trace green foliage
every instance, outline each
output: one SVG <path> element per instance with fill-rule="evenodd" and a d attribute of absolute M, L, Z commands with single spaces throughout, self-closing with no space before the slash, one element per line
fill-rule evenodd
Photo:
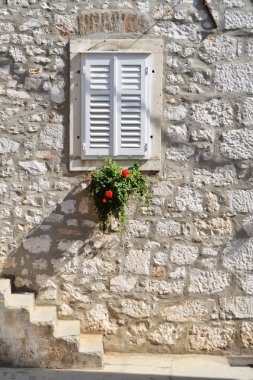
<path fill-rule="evenodd" d="M 128 169 L 122 169 L 119 164 L 112 160 L 108 160 L 107 164 L 99 167 L 94 170 L 91 175 L 91 181 L 88 187 L 88 191 L 94 201 L 101 228 L 104 232 L 106 230 L 109 215 L 113 215 L 119 222 L 119 226 L 121 229 L 126 219 L 125 208 L 129 200 L 129 198 L 132 194 L 136 194 L 139 200 L 147 198 L 149 194 L 147 186 L 147 177 L 142 174 L 139 170 L 139 165 L 136 164 Z"/>

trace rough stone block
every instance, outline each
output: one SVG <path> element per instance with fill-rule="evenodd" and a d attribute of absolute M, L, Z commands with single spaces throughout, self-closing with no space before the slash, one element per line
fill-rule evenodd
<path fill-rule="evenodd" d="M 203 212 L 203 201 L 200 193 L 199 192 L 188 187 L 180 187 L 178 190 L 178 194 L 175 198 L 175 202 L 177 207 L 180 211 L 191 211 L 196 213 L 200 213 Z"/>
<path fill-rule="evenodd" d="M 19 166 L 21 167 L 29 173 L 29 174 L 34 175 L 34 176 L 43 174 L 47 172 L 47 168 L 44 162 L 40 162 L 33 160 L 35 161 L 21 161 L 19 162 Z"/>
<path fill-rule="evenodd" d="M 213 218 L 206 220 L 200 220 L 195 223 L 196 228 L 199 235 L 204 238 L 208 238 L 211 236 L 218 236 L 216 237 L 222 236 L 231 235 L 233 231 L 233 226 L 231 220 L 227 218 L 222 218 L 216 217 L 218 218 Z"/>
<path fill-rule="evenodd" d="M 217 187 L 224 186 L 232 185 L 237 183 L 237 174 L 236 169 L 234 165 L 227 165 L 223 167 L 219 167 L 214 170 L 214 172 L 211 172 L 205 169 L 195 169 L 193 172 L 193 181 L 192 183 L 194 187 L 200 188 L 204 185 L 209 185 Z"/>
<path fill-rule="evenodd" d="M 188 145 L 181 145 L 183 146 L 178 146 L 172 147 L 167 149 L 166 154 L 166 158 L 167 160 L 176 161 L 187 161 L 190 157 L 194 155 L 195 151 L 195 147 Z"/>
<path fill-rule="evenodd" d="M 215 270 L 211 271 L 205 271 L 195 268 L 190 271 L 190 282 L 189 291 L 190 293 L 209 294 L 213 294 L 222 291 L 231 285 L 231 276 L 224 271 L 219 271 Z"/>
<path fill-rule="evenodd" d="M 246 28 L 247 29 L 253 28 L 253 13 L 252 11 L 240 10 L 228 10 L 230 11 L 225 11 L 225 29 L 228 30 L 242 29 Z"/>
<path fill-rule="evenodd" d="M 241 213 L 249 213 L 253 211 L 253 190 L 232 190 L 228 191 L 228 200 L 229 204 L 228 209 L 230 212 Z"/>
<path fill-rule="evenodd" d="M 151 343 L 163 345 L 167 345 L 172 346 L 170 345 L 175 345 L 177 340 L 181 337 L 182 333 L 182 329 L 180 326 L 176 326 L 172 324 L 166 323 L 165 324 L 158 325 L 160 326 L 155 331 L 149 334 L 148 338 Z"/>
<path fill-rule="evenodd" d="M 253 270 L 253 257 L 252 253 L 253 247 L 253 239 L 249 238 L 250 239 L 244 238 L 234 239 L 230 241 L 224 251 L 222 260 L 223 262 L 223 266 L 227 269 L 231 271 L 237 271 L 244 270 L 248 271 Z"/>
<path fill-rule="evenodd" d="M 233 324 L 225 324 L 223 325 L 219 324 L 215 326 L 193 326 L 189 334 L 189 339 L 190 349 L 193 351 L 202 352 L 200 351 L 211 352 L 225 350 L 230 348 L 234 342 L 235 336 L 235 328 Z"/>
<path fill-rule="evenodd" d="M 145 279 L 141 284 L 144 288 L 145 292 L 154 293 L 158 293 L 159 295 L 168 294 L 175 294 L 180 295 L 178 294 L 183 294 L 185 286 L 185 281 L 180 280 L 176 280 L 172 282 L 168 282 L 164 280 L 157 280 Z"/>
<path fill-rule="evenodd" d="M 225 64 L 217 66 L 215 72 L 214 76 L 214 80 L 216 85 L 216 89 L 223 92 L 236 92 L 234 93 L 246 92 L 253 93 L 253 83 L 251 79 L 253 74 L 253 65 L 249 63 L 239 63 L 237 64 Z"/>
<path fill-rule="evenodd" d="M 13 140 L 8 139 L 8 138 L 3 137 L 1 138 L 0 139 L 0 154 L 14 153 L 18 151 L 20 146 L 21 145 L 17 142 Z"/>
<path fill-rule="evenodd" d="M 139 250 L 130 250 L 129 254 L 126 256 L 124 264 L 124 268 L 129 272 L 139 274 L 148 275 L 150 271 L 150 266 L 151 256 L 150 252 Z"/>
<path fill-rule="evenodd" d="M 231 106 L 227 101 L 218 99 L 213 99 L 205 103 L 194 103 L 192 106 L 193 113 L 192 114 L 193 119 L 198 122 L 203 123 L 209 124 L 216 127 L 227 126 L 231 125 L 233 121 L 233 110 Z"/>
<path fill-rule="evenodd" d="M 124 275 L 120 275 L 118 276 L 113 278 L 110 282 L 110 290 L 117 293 L 125 292 L 129 292 L 130 291 L 134 288 L 137 282 L 137 278 L 135 277 L 129 277 Z"/>
<path fill-rule="evenodd" d="M 199 39 L 198 28 L 196 25 L 192 24 L 186 24 L 178 25 L 174 23 L 169 21 L 167 22 L 160 21 L 155 24 L 154 29 L 155 34 L 161 35 L 178 40 L 187 40 L 196 41 Z"/>
<path fill-rule="evenodd" d="M 240 334 L 243 345 L 246 348 L 253 348 L 253 322 L 248 321 L 242 323 Z"/>
<path fill-rule="evenodd" d="M 203 41 L 203 47 L 199 55 L 201 59 L 207 63 L 212 63 L 216 62 L 220 60 L 230 60 L 230 61 L 235 59 L 237 54 L 237 39 L 226 35 L 216 36 L 211 35 Z"/>
<path fill-rule="evenodd" d="M 42 235 L 40 236 L 27 238 L 23 241 L 23 245 L 24 249 L 34 254 L 45 253 L 49 252 L 52 242 L 52 240 L 50 236 L 48 235 Z"/>
<path fill-rule="evenodd" d="M 211 307 L 214 303 L 214 301 L 209 301 L 193 299 L 194 300 L 189 300 L 183 303 L 168 307 L 164 308 L 161 312 L 162 317 L 167 321 L 172 322 L 177 322 L 204 321 L 210 319 L 210 313 Z"/>
<path fill-rule="evenodd" d="M 157 224 L 157 231 L 158 235 L 165 236 L 176 236 L 181 235 L 181 227 L 180 223 L 173 221 L 169 220 L 167 221 L 159 221 Z"/>
<path fill-rule="evenodd" d="M 225 318 L 230 318 L 228 319 L 235 318 L 240 319 L 253 318 L 253 297 L 247 296 L 237 296 L 233 297 L 221 298 L 220 303 L 221 310 L 224 314 Z"/>
<path fill-rule="evenodd" d="M 133 318 L 146 318 L 150 317 L 151 313 L 151 306 L 146 303 L 147 302 L 142 301 L 138 301 L 130 299 L 126 299 L 121 301 L 121 312 Z"/>
<path fill-rule="evenodd" d="M 220 151 L 223 156 L 227 158 L 234 159 L 253 159 L 253 131 L 249 129 L 241 129 L 239 130 L 233 130 L 222 134 L 223 139 L 220 147 Z"/>
<path fill-rule="evenodd" d="M 184 244 L 174 244 L 172 247 L 170 254 L 170 258 L 172 262 L 176 264 L 181 266 L 185 265 L 189 265 L 195 262 L 198 257 L 199 253 L 199 251 L 198 247 L 188 245 Z"/>
<path fill-rule="evenodd" d="M 178 105 L 180 106 L 172 106 L 169 108 L 165 110 L 164 115 L 166 119 L 176 121 L 180 121 L 186 118 L 188 111 L 186 107 L 182 105 Z"/>

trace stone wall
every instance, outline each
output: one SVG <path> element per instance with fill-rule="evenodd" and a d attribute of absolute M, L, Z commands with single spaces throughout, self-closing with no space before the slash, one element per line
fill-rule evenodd
<path fill-rule="evenodd" d="M 78 1 L 0 0 L 0 206 L 1 276 L 11 278 L 14 291 L 36 291 L 37 303 L 58 305 L 59 317 L 81 319 L 82 332 L 104 332 L 106 349 L 124 351 L 228 353 L 252 352 L 253 344 L 253 216 L 253 181 L 252 170 L 253 148 L 253 40 L 251 36 L 253 24 L 253 8 L 251 0 L 170 0 Z M 122 236 L 113 232 L 104 235 L 98 231 L 94 210 L 85 190 L 88 182 L 87 173 L 72 174 L 68 169 L 68 38 L 80 35 L 84 37 L 142 38 L 159 37 L 165 40 L 165 51 L 162 138 L 162 169 L 160 173 L 150 175 L 151 204 L 149 208 L 131 206 L 128 211 L 129 221 Z"/>

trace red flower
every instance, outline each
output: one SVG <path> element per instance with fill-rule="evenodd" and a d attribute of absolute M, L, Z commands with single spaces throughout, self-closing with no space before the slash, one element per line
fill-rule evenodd
<path fill-rule="evenodd" d="M 103 198 L 102 201 L 104 203 L 108 202 L 107 201 L 106 198 Z"/>
<path fill-rule="evenodd" d="M 128 177 L 130 173 L 128 169 L 123 169 L 122 171 L 122 175 L 124 178 Z"/>
<path fill-rule="evenodd" d="M 108 192 L 107 190 L 105 194 L 107 198 L 112 198 L 113 196 L 113 192 L 110 190 L 108 190 Z"/>

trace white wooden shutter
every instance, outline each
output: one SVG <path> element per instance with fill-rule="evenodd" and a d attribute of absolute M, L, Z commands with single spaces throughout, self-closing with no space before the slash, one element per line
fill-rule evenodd
<path fill-rule="evenodd" d="M 83 75 L 82 92 L 82 158 L 91 159 L 102 156 L 107 156 L 111 155 L 112 145 L 112 133 L 113 121 L 112 117 L 113 113 L 113 61 L 112 57 L 97 55 L 99 54 L 90 54 L 82 58 Z"/>
<path fill-rule="evenodd" d="M 137 54 L 118 55 L 117 60 L 117 104 L 116 125 L 114 126 L 116 135 L 116 147 L 114 146 L 115 155 L 132 157 L 137 156 L 147 156 L 148 126 L 149 114 L 147 77 L 148 73 L 147 58 L 146 54 L 135 55 Z"/>

